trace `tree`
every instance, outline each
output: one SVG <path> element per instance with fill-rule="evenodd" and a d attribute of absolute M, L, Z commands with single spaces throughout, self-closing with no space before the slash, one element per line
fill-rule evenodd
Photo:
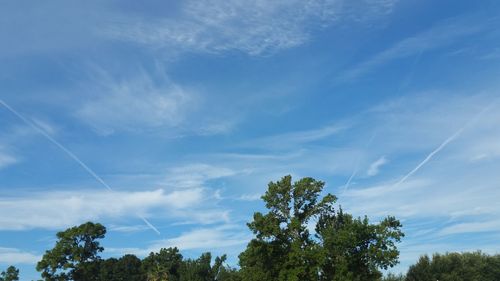
<path fill-rule="evenodd" d="M 227 256 L 216 257 L 212 266 L 212 255 L 209 253 L 204 253 L 197 259 L 189 259 L 183 260 L 182 256 L 177 248 L 170 248 L 166 249 L 162 249 L 157 253 L 152 252 L 142 262 L 142 267 L 147 276 L 146 280 L 153 281 L 162 281 L 166 280 L 171 281 L 239 281 L 237 271 L 224 265 Z"/>
<path fill-rule="evenodd" d="M 321 214 L 316 229 L 317 235 L 322 246 L 321 251 L 322 260 L 321 265 L 321 276 L 320 280 L 377 280 L 382 276 L 379 269 L 387 269 L 397 264 L 399 253 L 395 244 L 400 241 L 403 235 L 400 222 L 393 217 L 387 217 L 378 224 L 370 224 L 367 217 L 354 219 L 351 215 L 344 213 L 340 208 L 339 211 L 329 213 Z"/>
<path fill-rule="evenodd" d="M 161 281 L 165 280 L 172 281 L 180 281 L 180 269 L 184 259 L 177 248 L 169 248 L 167 249 L 163 248 L 157 253 L 150 253 L 150 255 L 143 260 L 143 268 L 147 275 L 147 280 L 156 281 Z"/>
<path fill-rule="evenodd" d="M 486 281 L 500 280 L 500 255 L 489 256 L 478 251 L 470 253 L 456 253 L 434 254 L 431 260 L 427 255 L 421 257 L 417 263 L 409 268 L 406 279 L 408 281 L 432 281 L 436 280 L 445 281 L 473 281 L 477 280 Z"/>
<path fill-rule="evenodd" d="M 42 277 L 47 281 L 72 280 L 87 280 L 85 281 L 97 280 L 98 276 L 100 258 L 98 253 L 102 252 L 104 248 L 100 246 L 98 239 L 104 238 L 107 229 L 102 225 L 97 223 L 88 222 L 79 226 L 70 228 L 57 234 L 58 241 L 53 249 L 48 251 L 43 255 L 42 259 L 37 265 L 37 270 L 42 272 Z"/>
<path fill-rule="evenodd" d="M 240 281 L 241 279 L 238 270 L 235 269 L 224 265 L 225 262 L 228 256 L 224 255 L 220 257 L 216 257 L 214 264 L 212 267 L 213 280 L 216 281 Z"/>
<path fill-rule="evenodd" d="M 0 281 L 15 281 L 19 280 L 19 271 L 16 267 L 12 266 L 10 266 L 5 270 L 7 271 L 2 271 L 0 274 Z"/>
<path fill-rule="evenodd" d="M 108 258 L 110 259 L 103 260 L 99 262 L 99 280 L 115 280 L 112 278 L 114 278 L 116 270 L 116 264 L 118 263 L 118 259 L 114 258 Z"/>
<path fill-rule="evenodd" d="M 327 194 L 321 198 L 324 183 L 311 178 L 305 178 L 293 183 L 291 176 L 285 176 L 279 181 L 269 183 L 268 189 L 262 197 L 269 212 L 265 214 L 258 212 L 254 214 L 253 221 L 248 225 L 256 237 L 250 241 L 245 251 L 240 256 L 241 276 L 244 281 L 263 280 L 274 281 L 323 280 L 377 280 L 381 275 L 378 269 L 396 265 L 399 253 L 394 245 L 403 235 L 400 222 L 390 216 L 379 224 L 369 224 L 368 219 L 353 219 L 351 215 L 335 210 L 334 205 L 337 199 L 334 195 Z M 315 225 L 315 234 L 310 231 Z"/>
<path fill-rule="evenodd" d="M 189 259 L 185 260 L 182 264 L 180 278 L 181 281 L 211 281 L 215 280 L 214 273 L 212 269 L 211 264 L 212 257 L 210 253 L 204 253 L 197 259 Z"/>
<path fill-rule="evenodd" d="M 99 280 L 106 281 L 142 281 L 146 280 L 146 275 L 142 267 L 142 261 L 134 255 L 128 254 L 118 259 L 112 258 L 99 262 L 100 273 L 99 276 Z"/>

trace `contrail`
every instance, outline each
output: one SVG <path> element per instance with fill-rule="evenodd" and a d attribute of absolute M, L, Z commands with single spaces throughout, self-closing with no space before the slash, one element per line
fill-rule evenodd
<path fill-rule="evenodd" d="M 358 156 L 355 167 L 351 175 L 346 183 L 343 188 L 342 195 L 346 192 L 355 176 L 356 176 L 359 170 L 360 160 L 361 156 Z M 377 134 L 376 131 L 368 141 L 365 146 L 367 148 L 370 146 Z"/>
<path fill-rule="evenodd" d="M 424 165 L 429 161 L 433 158 L 432 157 L 440 151 L 447 145 L 455 139 L 462 133 L 466 126 L 464 126 L 447 139 L 438 147 L 433 151 L 421 162 L 412 170 L 396 183 L 394 186 L 398 186 L 405 181 L 416 172 Z"/>
<path fill-rule="evenodd" d="M 394 184 L 394 188 L 398 186 L 404 182 L 411 176 L 415 173 L 423 166 L 433 158 L 435 154 L 439 153 L 443 149 L 451 142 L 453 141 L 461 135 L 465 129 L 478 120 L 485 112 L 489 110 L 496 104 L 496 99 L 488 106 L 484 108 L 473 118 L 469 120 L 466 124 L 449 137 L 434 150 L 428 154 L 426 158 L 422 161 L 413 169 L 400 180 Z"/>
<path fill-rule="evenodd" d="M 52 137 L 46 132 L 41 128 L 21 114 L 1 99 L 0 100 L 0 104 L 4 106 L 8 110 L 25 123 L 35 130 L 41 134 L 47 139 L 59 148 L 71 158 L 76 162 L 88 173 L 97 181 L 109 191 L 113 193 L 113 189 L 98 175 L 87 165 L 81 160 L 72 152 L 59 142 Z M 159 230 L 153 225 L 143 216 L 139 214 L 139 218 L 150 228 L 160 236 Z"/>
<path fill-rule="evenodd" d="M 344 186 L 343 188 L 342 195 L 346 192 L 350 185 L 353 179 L 356 175 L 359 169 L 359 159 L 358 162 L 356 164 L 355 168 L 352 173 L 348 180 Z"/>

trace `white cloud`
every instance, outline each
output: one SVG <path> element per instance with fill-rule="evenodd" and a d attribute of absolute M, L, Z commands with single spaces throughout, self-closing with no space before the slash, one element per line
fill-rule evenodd
<path fill-rule="evenodd" d="M 381 157 L 371 164 L 370 165 L 368 169 L 367 174 L 369 176 L 374 176 L 378 174 L 382 166 L 388 163 L 386 156 L 383 156 Z"/>
<path fill-rule="evenodd" d="M 210 193 L 203 189 L 198 188 L 171 192 L 167 193 L 160 189 L 152 191 L 128 192 L 110 192 L 102 190 L 91 190 L 68 192 L 51 192 L 40 194 L 31 194 L 21 197 L 0 198 L 0 213 L 9 215 L 0 217 L 0 230 L 19 230 L 36 228 L 59 229 L 79 224 L 86 221 L 97 221 L 109 219 L 119 219 L 136 218 L 140 216 L 169 218 L 175 221 L 184 221 L 188 219 L 195 223 L 205 224 L 229 220 L 225 211 L 206 201 L 210 197 Z"/>
<path fill-rule="evenodd" d="M 101 70 L 96 70 L 97 77 L 91 82 L 97 86 L 89 92 L 95 92 L 95 94 L 87 98 L 76 112 L 77 117 L 104 134 L 118 130 L 139 131 L 147 129 L 162 127 L 175 127 L 180 125 L 196 104 L 193 93 L 174 83 L 163 74 L 153 77 L 144 71 L 138 72 L 134 77 L 121 80 L 114 79 Z"/>
<path fill-rule="evenodd" d="M 14 265 L 19 264 L 34 264 L 38 262 L 41 258 L 41 256 L 36 255 L 32 253 L 26 252 L 24 252 L 18 249 L 12 248 L 8 248 L 0 247 L 0 263 L 10 264 Z"/>
<path fill-rule="evenodd" d="M 490 232 L 488 231 L 500 232 L 500 220 L 489 220 L 491 221 L 479 222 L 472 222 L 460 223 L 456 224 L 443 228 L 440 232 L 440 234 L 445 235 L 456 234 L 469 233 Z"/>
<path fill-rule="evenodd" d="M 225 251 L 229 248 L 238 248 L 239 250 L 250 241 L 252 237 L 247 231 L 240 226 L 228 224 L 208 228 L 198 228 L 187 231 L 175 237 L 155 241 L 145 248 L 106 248 L 107 252 L 121 255 L 126 254 L 134 254 L 139 256 L 143 256 L 147 255 L 151 252 L 157 252 L 162 248 L 176 247 L 183 251 L 189 250 L 212 251 Z"/>
<path fill-rule="evenodd" d="M 204 185 L 207 181 L 231 176 L 237 174 L 237 171 L 225 167 L 219 166 L 210 165 L 201 163 L 191 164 L 170 168 L 167 174 L 166 183 L 170 186 L 181 188 L 199 187 Z"/>
<path fill-rule="evenodd" d="M 108 232 L 109 231 L 119 232 L 128 233 L 139 232 L 143 231 L 147 231 L 151 229 L 151 228 L 144 224 L 145 225 L 116 225 L 112 224 L 107 227 Z"/>
<path fill-rule="evenodd" d="M 165 199 L 169 201 L 173 207 L 179 209 L 189 207 L 202 201 L 203 197 L 203 191 L 201 188 L 184 190 L 175 191 L 165 196 Z"/>
<path fill-rule="evenodd" d="M 374 1 L 312 0 L 308 1 L 296 0 L 284 0 L 274 1 L 210 0 L 208 1 L 185 1 L 181 7 L 178 14 L 171 18 L 149 19 L 136 19 L 136 23 L 130 24 L 130 17 L 121 25 L 114 25 L 108 29 L 107 33 L 114 37 L 135 42 L 179 52 L 187 51 L 217 53 L 236 50 L 251 55 L 256 55 L 268 53 L 301 45 L 309 39 L 311 30 L 327 26 L 341 19 L 363 21 L 375 18 L 390 12 L 397 1 L 388 0 Z"/>
<path fill-rule="evenodd" d="M 391 169 L 384 170 L 383 174 L 376 178 L 360 178 L 341 196 L 339 201 L 346 210 L 357 215 L 367 215 L 376 218 L 390 214 L 404 220 L 404 225 L 420 220 L 433 220 L 432 230 L 425 236 L 431 240 L 439 235 L 460 233 L 489 231 L 493 233 L 500 231 L 497 222 L 487 218 L 496 218 L 500 213 L 500 208 L 495 200 L 500 196 L 498 185 L 500 178 L 498 171 L 500 167 L 496 160 L 499 156 L 498 149 L 500 115 L 497 109 L 498 103 L 494 94 L 468 95 L 451 95 L 441 92 L 430 92 L 417 95 L 409 96 L 386 104 L 369 111 L 363 116 L 363 120 L 368 120 L 365 125 L 377 132 L 377 136 L 370 147 L 359 149 L 366 159 L 376 159 L 382 155 L 391 155 Z M 442 145 L 444 141 L 455 135 L 457 131 L 461 133 L 445 144 L 446 148 L 440 149 L 421 165 L 423 159 Z M 364 132 L 354 138 L 368 139 L 372 132 Z M 416 167 L 420 167 L 408 177 L 403 177 Z M 408 180 L 401 182 L 402 177 Z M 347 139 L 347 143 L 354 142 Z"/>
<path fill-rule="evenodd" d="M 414 190 L 423 187 L 428 186 L 432 184 L 429 180 L 414 180 L 413 181 L 409 181 L 404 184 L 400 185 L 396 185 L 391 182 L 387 183 L 383 183 L 379 185 L 364 188 L 352 189 L 345 192 L 344 195 L 348 197 L 365 198 L 369 198 L 389 196 L 391 194 L 399 192 L 410 189 Z"/>
<path fill-rule="evenodd" d="M 8 153 L 2 151 L 0 146 L 0 169 L 1 169 L 14 164 L 18 162 L 19 161 L 18 158 L 15 157 Z"/>
<path fill-rule="evenodd" d="M 235 231 L 234 227 L 226 225 L 212 228 L 205 228 L 195 229 L 180 235 L 180 236 L 156 242 L 149 248 L 156 249 L 178 246 L 181 250 L 202 249 L 210 249 L 215 248 L 215 249 L 241 245 L 248 243 L 250 237 L 242 232 L 239 228 Z"/>
<path fill-rule="evenodd" d="M 263 194 L 257 193 L 255 194 L 244 194 L 239 197 L 238 200 L 245 201 L 256 201 L 261 200 L 261 198 Z"/>
<path fill-rule="evenodd" d="M 493 133 L 491 135 L 485 136 L 478 138 L 474 145 L 467 148 L 464 152 L 464 157 L 468 157 L 470 161 L 475 162 L 483 161 L 492 160 L 496 159 L 500 157 L 500 135 Z"/>

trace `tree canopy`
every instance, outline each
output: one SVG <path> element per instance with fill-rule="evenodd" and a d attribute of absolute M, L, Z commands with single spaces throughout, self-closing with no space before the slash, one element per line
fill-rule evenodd
<path fill-rule="evenodd" d="M 42 277 L 48 281 L 71 280 L 84 280 L 84 278 L 92 278 L 87 280 L 93 280 L 97 278 L 96 273 L 96 262 L 101 259 L 98 254 L 104 250 L 100 245 L 98 239 L 104 238 L 107 229 L 102 225 L 97 223 L 88 222 L 79 226 L 70 228 L 57 234 L 58 239 L 54 248 L 48 251 L 43 255 L 42 259 L 37 265 L 37 270 L 42 272 Z"/>
<path fill-rule="evenodd" d="M 0 275 L 0 281 L 15 281 L 19 280 L 19 271 L 16 267 L 12 266 L 9 266 L 6 270 L 1 272 Z"/>
<path fill-rule="evenodd" d="M 432 281 L 436 280 L 445 281 L 476 281 L 474 280 L 489 281 L 500 280 L 500 255 L 491 256 L 478 252 L 435 254 L 431 258 L 426 255 L 421 257 L 417 263 L 409 268 L 406 278 L 407 281 Z"/>
<path fill-rule="evenodd" d="M 62 232 L 57 233 L 58 240 L 54 248 L 46 252 L 42 259 L 37 265 L 37 270 L 41 272 L 43 279 L 47 281 L 60 281 L 64 280 L 85 281 L 178 281 L 238 281 L 238 271 L 225 265 L 226 256 L 218 257 L 212 262 L 212 254 L 204 253 L 197 259 L 184 259 L 177 248 L 160 249 L 157 253 L 152 252 L 142 260 L 134 255 L 128 254 L 120 258 L 101 259 L 98 254 L 104 250 L 100 245 L 99 239 L 103 239 L 107 229 L 99 223 L 88 222 L 79 226 L 70 228 Z M 0 281 L 19 279 L 0 279 Z"/>
<path fill-rule="evenodd" d="M 178 248 L 164 248 L 151 253 L 142 259 L 130 253 L 118 258 L 102 259 L 99 254 L 104 250 L 100 243 L 106 233 L 106 228 L 98 223 L 88 222 L 57 233 L 57 241 L 52 249 L 46 252 L 36 266 L 44 281 L 60 281 L 64 280 L 85 281 L 276 281 L 469 281 L 500 281 L 500 255 L 487 255 L 482 252 L 434 254 L 431 258 L 426 255 L 421 257 L 417 263 L 411 266 L 406 274 L 382 276 L 381 272 L 398 264 L 399 252 L 396 245 L 402 238 L 401 224 L 395 217 L 389 216 L 376 223 L 370 223 L 367 217 L 354 217 L 335 205 L 337 200 L 334 195 L 324 192 L 325 183 L 311 178 L 303 178 L 293 183 L 291 176 L 285 176 L 281 180 L 269 183 L 268 189 L 262 197 L 268 212 L 255 212 L 248 226 L 255 236 L 239 256 L 239 269 L 226 265 L 226 255 L 213 258 L 210 252 L 203 253 L 197 258 L 184 258 Z M 19 281 L 19 270 L 10 265 L 6 270 L 0 273 L 0 281 Z"/>
<path fill-rule="evenodd" d="M 210 252 L 203 253 L 197 258 L 184 258 L 178 248 L 165 248 L 151 253 L 142 259 L 132 254 L 128 254 L 118 258 L 102 259 L 100 254 L 104 249 L 100 243 L 106 233 L 106 228 L 98 223 L 88 222 L 57 233 L 57 240 L 54 247 L 46 252 L 36 266 L 45 281 L 73 280 L 78 281 L 143 281 L 300 281 L 361 281 L 381 280 L 381 270 L 390 268 L 398 263 L 399 252 L 396 246 L 403 236 L 401 223 L 394 217 L 389 216 L 376 223 L 370 223 L 367 217 L 356 217 L 343 211 L 341 207 L 336 205 L 337 198 L 332 194 L 324 192 L 325 183 L 309 177 L 293 182 L 291 176 L 286 176 L 278 181 L 269 183 L 268 189 L 262 197 L 268 212 L 255 212 L 252 221 L 247 224 L 255 236 L 239 256 L 239 269 L 226 265 L 226 255 L 213 258 Z M 18 272 L 9 268 L 7 273 L 3 273 L 0 281 L 13 280 Z"/>
<path fill-rule="evenodd" d="M 304 178 L 292 183 L 292 176 L 285 176 L 279 181 L 269 183 L 268 190 L 262 197 L 268 210 L 266 214 L 256 212 L 251 223 L 247 224 L 256 236 L 248 245 L 246 249 L 240 256 L 241 273 L 243 280 L 295 281 L 302 280 L 378 280 L 381 276 L 380 269 L 386 269 L 397 264 L 399 253 L 395 245 L 403 236 L 400 222 L 393 217 L 388 217 L 377 224 L 370 224 L 367 217 L 357 218 L 343 212 L 341 208 L 336 209 L 334 204 L 338 198 L 331 194 L 321 195 L 325 184 L 312 178 Z"/>

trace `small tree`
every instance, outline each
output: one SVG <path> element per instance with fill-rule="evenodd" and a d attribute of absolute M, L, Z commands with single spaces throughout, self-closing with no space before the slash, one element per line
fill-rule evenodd
<path fill-rule="evenodd" d="M 12 266 L 10 266 L 5 270 L 7 271 L 2 271 L 0 274 L 0 281 L 15 281 L 19 280 L 19 271 L 16 267 Z"/>
<path fill-rule="evenodd" d="M 107 229 L 102 225 L 97 223 L 88 222 L 79 226 L 70 228 L 57 234 L 58 241 L 53 249 L 48 251 L 43 255 L 42 259 L 37 265 L 37 270 L 42 272 L 42 276 L 46 281 L 75 280 L 75 281 L 82 280 L 89 281 L 98 279 L 99 263 L 100 258 L 98 254 L 103 251 L 98 240 L 104 238 Z"/>

